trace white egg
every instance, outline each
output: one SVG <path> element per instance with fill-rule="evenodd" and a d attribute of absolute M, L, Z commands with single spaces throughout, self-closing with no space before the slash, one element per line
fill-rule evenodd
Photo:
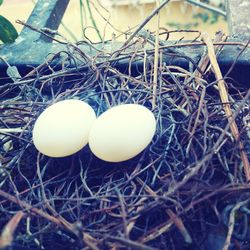
<path fill-rule="evenodd" d="M 137 155 L 147 147 L 153 138 L 156 128 L 156 121 L 152 112 L 144 106 L 136 104 L 123 104 L 109 109 L 97 118 L 90 132 L 89 139 L 89 145 L 92 152 L 100 159 L 110 162 L 118 162 L 127 160 Z"/>
<path fill-rule="evenodd" d="M 39 151 L 45 155 L 52 157 L 62 157 L 70 155 L 82 149 L 88 142 L 89 133 L 92 125 L 96 119 L 95 113 L 91 106 L 83 101 L 70 99 L 58 102 L 50 106 L 42 112 L 35 123 L 33 130 L 33 141 L 35 146 Z"/>

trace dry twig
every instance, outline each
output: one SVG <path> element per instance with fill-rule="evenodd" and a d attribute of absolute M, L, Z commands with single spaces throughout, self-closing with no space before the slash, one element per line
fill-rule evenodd
<path fill-rule="evenodd" d="M 220 97 L 223 104 L 224 109 L 233 135 L 236 141 L 239 145 L 239 149 L 244 168 L 245 176 L 246 180 L 250 182 L 250 167 L 248 157 L 244 149 L 244 146 L 240 139 L 240 135 L 239 130 L 235 121 L 232 119 L 233 115 L 229 102 L 228 94 L 224 80 L 219 66 L 216 57 L 213 46 L 213 44 L 208 35 L 208 34 L 203 33 L 202 37 L 207 46 L 209 58 L 215 74 L 216 78 L 218 82 L 218 85 Z"/>

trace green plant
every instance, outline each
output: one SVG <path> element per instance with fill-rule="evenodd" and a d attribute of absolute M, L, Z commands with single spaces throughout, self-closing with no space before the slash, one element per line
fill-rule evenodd
<path fill-rule="evenodd" d="M 7 19 L 1 15 L 0 16 L 0 40 L 4 43 L 10 43 L 14 42 L 18 35 L 18 34 L 15 28 L 8 19 Z M 3 1 L 4 0 L 0 0 L 0 6 L 2 5 Z"/>
<path fill-rule="evenodd" d="M 225 5 L 221 3 L 218 6 L 218 8 L 213 8 L 215 7 L 208 5 L 210 4 L 210 0 L 204 0 L 200 2 L 195 3 L 195 1 L 193 0 L 188 0 L 188 2 L 194 5 L 200 6 L 201 3 L 205 3 L 206 5 L 204 6 L 203 4 L 202 8 L 205 10 L 203 12 L 195 14 L 193 14 L 193 22 L 183 24 L 178 22 L 173 22 L 165 23 L 169 26 L 176 29 L 187 29 L 196 28 L 199 24 L 204 23 L 213 24 L 217 22 L 218 22 L 219 18 L 223 17 L 225 19 L 227 18 L 219 12 L 222 11 L 224 11 L 225 7 Z"/>
<path fill-rule="evenodd" d="M 197 27 L 199 23 L 198 22 L 186 23 L 184 24 L 176 22 L 169 22 L 166 24 L 172 28 L 179 30 L 183 29 L 186 30 L 193 28 L 196 28 Z"/>
<path fill-rule="evenodd" d="M 206 23 L 213 24 L 217 22 L 219 18 L 219 15 L 218 14 L 213 12 L 210 13 L 206 11 L 203 13 L 194 14 L 193 17 L 194 19 L 199 20 L 199 19 L 204 23 Z"/>
<path fill-rule="evenodd" d="M 86 3 L 87 7 L 90 17 L 92 24 L 100 40 L 101 41 L 102 41 L 102 37 L 98 28 L 95 20 L 93 16 L 92 10 L 90 5 L 90 1 L 88 0 L 86 0 Z M 80 0 L 81 4 L 82 7 L 83 5 L 82 0 Z"/>

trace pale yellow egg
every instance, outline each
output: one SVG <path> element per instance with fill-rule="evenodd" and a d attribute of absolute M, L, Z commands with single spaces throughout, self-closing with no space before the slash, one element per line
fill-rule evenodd
<path fill-rule="evenodd" d="M 91 106 L 85 102 L 78 100 L 71 99 L 58 102 L 50 106 L 42 112 L 36 121 L 33 130 L 33 141 L 36 148 L 43 154 L 52 157 L 62 157 L 70 155 L 75 153 L 83 148 L 88 142 L 89 133 L 92 125 L 96 119 L 95 113 Z"/>
<path fill-rule="evenodd" d="M 90 132 L 89 139 L 89 145 L 92 152 L 100 159 L 110 162 L 118 162 L 127 160 L 141 153 L 150 143 L 156 130 L 156 121 L 152 112 L 144 106 L 136 104 L 124 104 L 122 105 L 116 106 L 108 110 L 97 118 Z"/>

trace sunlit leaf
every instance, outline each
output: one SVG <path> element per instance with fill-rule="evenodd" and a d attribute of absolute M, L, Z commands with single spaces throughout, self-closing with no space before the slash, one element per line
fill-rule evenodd
<path fill-rule="evenodd" d="M 18 35 L 18 34 L 14 26 L 4 17 L 0 15 L 0 40 L 4 43 L 10 43 L 14 42 Z"/>
<path fill-rule="evenodd" d="M 0 7 L 2 5 L 3 1 L 4 0 L 0 0 Z"/>

